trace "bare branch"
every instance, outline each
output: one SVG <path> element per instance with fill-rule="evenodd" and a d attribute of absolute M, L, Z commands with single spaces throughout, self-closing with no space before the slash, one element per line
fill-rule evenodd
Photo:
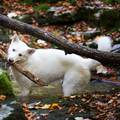
<path fill-rule="evenodd" d="M 22 33 L 30 34 L 31 35 L 38 38 L 42 39 L 46 41 L 54 44 L 58 46 L 60 47 L 58 48 L 64 49 L 66 53 L 73 53 L 84 56 L 90 58 L 95 59 L 101 62 L 102 63 L 107 63 L 105 64 L 111 63 L 109 64 L 116 63 L 120 63 L 120 55 L 119 53 L 115 53 L 103 52 L 88 48 L 81 45 L 77 45 L 73 43 L 71 43 L 65 39 L 63 39 L 60 37 L 56 37 L 51 34 L 52 33 L 46 32 L 37 27 L 33 27 L 30 25 L 16 20 L 10 19 L 9 18 L 5 16 L 0 14 L 0 25 L 7 28 L 18 31 Z"/>

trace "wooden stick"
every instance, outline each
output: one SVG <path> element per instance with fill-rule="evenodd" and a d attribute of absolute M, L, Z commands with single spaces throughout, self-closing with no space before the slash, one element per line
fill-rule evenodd
<path fill-rule="evenodd" d="M 25 76 L 30 80 L 39 85 L 40 86 L 47 86 L 47 84 L 41 80 L 29 71 L 22 68 L 19 64 L 13 63 L 12 66 L 15 67 L 16 71 L 17 70 Z M 1 57 L 7 61 L 6 58 L 7 60 L 7 55 L 4 51 L 0 49 L 0 57 Z"/>

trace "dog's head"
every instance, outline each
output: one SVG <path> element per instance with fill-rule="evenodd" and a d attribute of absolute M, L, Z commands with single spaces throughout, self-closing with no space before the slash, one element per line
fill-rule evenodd
<path fill-rule="evenodd" d="M 26 44 L 20 40 L 18 36 L 16 34 L 10 38 L 12 39 L 12 40 L 10 45 L 8 49 L 8 62 L 12 63 L 20 61 L 18 62 L 22 62 L 28 59 L 29 56 L 35 52 L 35 49 L 28 47 L 27 44 Z"/>

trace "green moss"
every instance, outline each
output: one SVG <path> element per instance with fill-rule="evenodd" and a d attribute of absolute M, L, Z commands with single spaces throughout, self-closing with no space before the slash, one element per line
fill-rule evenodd
<path fill-rule="evenodd" d="M 24 1 L 19 1 L 19 3 L 25 5 L 29 5 L 33 4 L 33 0 L 22 0 Z"/>
<path fill-rule="evenodd" d="M 67 1 L 71 4 L 75 4 L 76 2 L 76 0 L 69 0 Z"/>
<path fill-rule="evenodd" d="M 37 11 L 42 10 L 43 11 L 47 11 L 49 8 L 50 7 L 46 4 L 42 4 L 38 6 L 34 6 L 33 9 Z"/>
<path fill-rule="evenodd" d="M 9 77 L 6 71 L 4 71 L 0 69 L 0 94 L 6 95 L 9 96 L 13 96 L 14 95 L 13 92 L 12 85 Z"/>

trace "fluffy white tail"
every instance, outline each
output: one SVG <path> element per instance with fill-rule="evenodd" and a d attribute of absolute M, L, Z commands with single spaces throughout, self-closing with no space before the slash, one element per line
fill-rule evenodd
<path fill-rule="evenodd" d="M 112 39 L 108 36 L 99 36 L 101 37 L 96 37 L 94 41 L 98 46 L 98 50 L 102 51 L 106 51 L 110 52 L 112 48 Z"/>
<path fill-rule="evenodd" d="M 112 39 L 108 36 L 98 36 L 100 37 L 96 37 L 94 41 L 98 46 L 98 50 L 103 51 L 105 51 L 110 52 L 112 48 Z M 95 70 L 97 67 L 97 66 L 101 65 L 101 63 L 93 59 L 87 59 L 87 63 L 90 70 Z M 97 74 L 99 71 L 105 73 L 105 69 L 101 67 L 100 66 L 100 70 L 99 67 L 97 70 Z"/>

